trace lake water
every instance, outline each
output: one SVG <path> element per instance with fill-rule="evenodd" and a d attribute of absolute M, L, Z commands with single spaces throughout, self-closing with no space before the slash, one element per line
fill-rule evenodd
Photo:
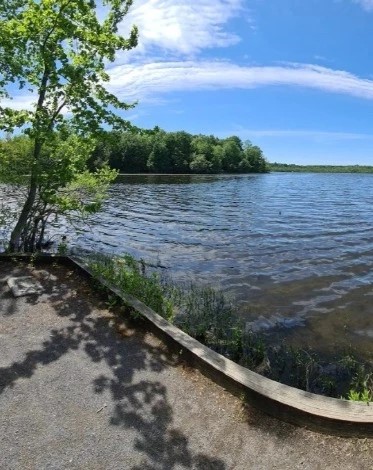
<path fill-rule="evenodd" d="M 297 345 L 309 346 L 325 352 L 356 350 L 373 358 L 373 175 L 341 174 L 306 174 L 275 173 L 263 175 L 222 176 L 123 176 L 113 187 L 103 213 L 95 216 L 92 231 L 79 237 L 75 244 L 98 250 L 119 253 L 127 251 L 152 263 L 163 266 L 176 280 L 191 280 L 221 288 L 238 303 L 242 317 L 254 328 Z"/>
<path fill-rule="evenodd" d="M 102 213 L 95 215 L 91 230 L 70 241 L 72 245 L 100 251 L 118 253 L 127 252 L 161 266 L 175 278 L 181 280 L 191 280 L 221 288 L 238 303 L 242 317 L 255 329 L 264 331 L 278 341 L 285 339 L 294 345 L 309 346 L 326 353 L 354 350 L 373 359 L 373 174 L 306 174 L 274 173 L 262 175 L 226 176 L 122 176 L 111 190 L 109 199 Z"/>

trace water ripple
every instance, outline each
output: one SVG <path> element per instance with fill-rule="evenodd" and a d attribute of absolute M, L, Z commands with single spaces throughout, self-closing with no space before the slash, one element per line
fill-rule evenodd
<path fill-rule="evenodd" d="M 122 178 L 113 186 L 103 212 L 92 217 L 93 228 L 72 242 L 75 246 L 112 253 L 128 252 L 168 267 L 175 278 L 220 286 L 225 291 L 236 298 L 244 318 L 251 322 L 258 318 L 285 317 L 283 324 L 300 324 L 308 334 L 307 341 L 321 347 L 320 340 L 326 330 L 335 345 L 337 335 L 342 335 L 347 342 L 362 341 L 362 331 L 372 331 L 373 324 L 370 287 L 373 283 L 373 175 L 345 174 L 270 174 L 237 176 L 131 176 Z M 344 331 L 335 326 L 334 318 L 340 316 L 343 311 Z M 346 312 L 349 316 L 353 334 L 348 335 Z M 305 335 L 298 333 L 298 340 L 305 342 Z M 296 335 L 286 339 L 296 341 Z"/>
<path fill-rule="evenodd" d="M 280 324 L 305 325 L 312 343 L 312 319 L 316 317 L 323 320 L 330 337 L 335 336 L 328 322 L 335 312 L 350 312 L 354 332 L 373 327 L 372 314 L 367 326 L 366 312 L 373 313 L 369 304 L 370 294 L 358 295 L 361 290 L 373 283 L 373 175 L 313 174 L 271 174 L 267 175 L 201 177 L 126 177 L 114 186 L 103 213 L 94 219 L 94 232 L 82 240 L 88 247 L 116 253 L 127 251 L 168 267 L 175 278 L 182 280 L 191 280 L 219 286 L 239 303 L 242 315 L 249 323 L 258 319 L 282 316 L 285 320 Z M 365 316 L 358 321 L 363 304 Z"/>

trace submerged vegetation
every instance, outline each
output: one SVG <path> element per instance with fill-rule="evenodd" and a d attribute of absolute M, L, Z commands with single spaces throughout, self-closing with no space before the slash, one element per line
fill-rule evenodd
<path fill-rule="evenodd" d="M 220 354 L 248 368 L 276 381 L 308 391 L 333 397 L 343 397 L 351 400 L 368 402 L 373 400 L 373 371 L 371 365 L 358 361 L 351 353 L 335 359 L 332 363 L 309 349 L 297 349 L 284 344 L 270 345 L 265 336 L 247 329 L 243 321 L 239 319 L 234 305 L 220 292 L 208 287 L 199 287 L 194 284 L 186 285 L 176 284 L 170 279 L 149 268 L 144 261 L 137 261 L 129 255 L 118 257 L 110 257 L 102 255 L 94 255 L 88 258 L 89 267 L 97 278 L 102 278 L 118 288 L 124 293 L 133 295 L 188 334 Z M 114 306 L 118 302 L 118 298 L 109 298 L 109 306 Z"/>

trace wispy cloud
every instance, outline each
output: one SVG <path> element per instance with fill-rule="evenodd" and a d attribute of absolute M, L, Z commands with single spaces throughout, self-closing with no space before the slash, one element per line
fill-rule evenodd
<path fill-rule="evenodd" d="M 281 87 L 299 87 L 319 90 L 324 92 L 348 95 L 367 100 L 373 100 L 373 80 L 362 78 L 347 72 L 309 64 L 288 64 L 273 66 L 241 66 L 225 61 L 190 61 L 175 61 L 144 63 L 138 62 L 132 65 L 125 64 L 114 67 L 109 72 L 111 79 L 108 88 L 122 100 L 128 102 L 139 100 L 140 103 L 157 104 L 167 102 L 173 92 L 190 92 L 208 90 L 249 89 L 274 86 Z M 34 101 L 32 95 L 17 95 L 14 100 L 2 100 L 2 105 L 18 109 L 30 109 Z"/>
<path fill-rule="evenodd" d="M 353 0 L 355 4 L 356 3 L 359 4 L 367 11 L 373 11 L 373 0 Z"/>
<path fill-rule="evenodd" d="M 244 0 L 200 0 L 196 2 L 188 0 L 137 0 L 132 7 L 129 14 L 119 29 L 122 34 L 127 34 L 131 25 L 135 24 L 139 27 L 140 37 L 139 45 L 130 56 L 154 51 L 157 47 L 160 51 L 188 55 L 197 53 L 204 49 L 214 47 L 226 47 L 237 43 L 240 39 L 236 34 L 225 30 L 226 23 L 244 10 Z"/>
<path fill-rule="evenodd" d="M 122 99 L 143 101 L 160 95 L 164 96 L 170 92 L 227 89 L 248 89 L 267 86 L 291 86 L 315 89 L 331 93 L 339 93 L 366 99 L 373 99 L 373 80 L 362 78 L 346 72 L 309 64 L 290 64 L 282 66 L 244 67 L 229 62 L 207 61 L 170 61 L 116 66 L 110 72 L 111 80 L 110 89 Z"/>
<path fill-rule="evenodd" d="M 207 48 L 226 47 L 237 43 L 240 39 L 236 34 L 229 32 L 228 23 L 230 19 L 247 12 L 245 0 L 201 0 L 194 2 L 187 0 L 137 0 L 132 7 L 126 20 L 120 27 L 121 33 L 125 34 L 132 24 L 138 24 L 140 32 L 140 47 L 126 54 L 110 68 L 109 73 L 111 77 L 110 90 L 125 102 L 137 101 L 151 103 L 159 103 L 170 98 L 172 92 L 189 92 L 205 90 L 240 89 L 248 89 L 273 86 L 284 87 L 300 87 L 319 90 L 329 93 L 338 93 L 369 100 L 373 99 L 373 80 L 362 78 L 347 72 L 310 64 L 285 63 L 263 66 L 243 66 L 227 61 L 204 60 L 199 53 Z M 18 109 L 30 108 L 32 101 L 30 96 L 19 96 L 13 101 L 5 104 Z M 359 3 L 366 9 L 373 8 L 373 0 L 352 0 Z M 318 60 L 324 59 L 318 55 Z"/>

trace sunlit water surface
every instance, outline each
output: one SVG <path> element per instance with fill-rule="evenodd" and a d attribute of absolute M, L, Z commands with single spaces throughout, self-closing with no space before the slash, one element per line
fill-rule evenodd
<path fill-rule="evenodd" d="M 347 174 L 308 174 L 275 173 L 263 175 L 228 176 L 122 176 L 112 188 L 103 212 L 95 216 L 90 230 L 69 241 L 77 250 L 82 248 L 112 253 L 127 252 L 161 266 L 177 280 L 191 280 L 221 288 L 238 303 L 242 317 L 254 328 L 273 336 L 276 341 L 283 340 L 296 345 L 309 346 L 324 352 L 356 350 L 373 359 L 373 175 Z"/>

